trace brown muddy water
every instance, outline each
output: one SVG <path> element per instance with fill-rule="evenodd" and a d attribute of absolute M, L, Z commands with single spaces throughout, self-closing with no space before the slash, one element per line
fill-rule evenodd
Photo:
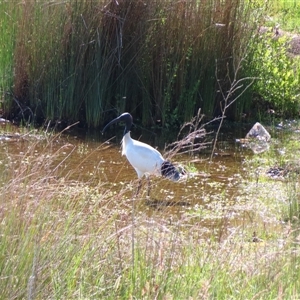
<path fill-rule="evenodd" d="M 19 134 L 20 129 L 12 127 L 0 136 L 0 168 L 3 176 L 5 169 L 12 166 L 16 170 L 20 167 L 17 163 L 29 154 L 46 161 L 48 156 L 55 155 L 55 161 L 48 165 L 49 170 L 58 170 L 57 177 L 66 178 L 70 181 L 79 181 L 91 187 L 101 184 L 108 190 L 113 191 L 116 196 L 113 205 L 120 206 L 129 202 L 137 186 L 137 174 L 127 161 L 125 156 L 121 156 L 121 149 L 122 129 L 118 128 L 116 137 L 116 131 L 110 131 L 103 137 L 100 132 L 88 132 L 72 129 L 54 137 L 49 137 L 45 134 L 36 133 L 31 131 Z M 146 197 L 146 184 L 136 200 L 140 204 L 137 209 L 147 211 L 151 216 L 155 211 L 164 209 L 167 216 L 177 215 L 201 206 L 205 206 L 211 210 L 218 209 L 222 206 L 234 205 L 239 196 L 241 182 L 246 180 L 249 175 L 245 161 L 254 154 L 250 150 L 242 147 L 234 140 L 245 136 L 251 125 L 244 125 L 237 128 L 224 128 L 219 136 L 216 150 L 212 162 L 209 159 L 212 149 L 208 147 L 193 155 L 178 155 L 172 158 L 172 162 L 176 165 L 186 169 L 187 173 L 180 181 L 175 183 L 165 179 L 157 177 L 151 178 L 151 192 L 150 197 Z M 138 139 L 151 145 L 164 153 L 164 146 L 175 139 L 176 135 L 159 132 L 133 130 L 131 135 L 133 139 Z M 239 217 L 234 212 L 230 218 L 233 220 Z M 6 182 L 2 179 L 2 185 Z M 207 138 L 212 140 L 213 136 Z"/>

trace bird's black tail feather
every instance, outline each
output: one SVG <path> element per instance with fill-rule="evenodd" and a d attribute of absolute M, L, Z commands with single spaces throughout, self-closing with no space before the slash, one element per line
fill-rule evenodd
<path fill-rule="evenodd" d="M 161 172 L 162 176 L 163 176 L 173 181 L 178 181 L 180 179 L 180 175 L 176 168 L 170 162 L 166 161 L 165 160 L 162 164 L 161 168 Z"/>

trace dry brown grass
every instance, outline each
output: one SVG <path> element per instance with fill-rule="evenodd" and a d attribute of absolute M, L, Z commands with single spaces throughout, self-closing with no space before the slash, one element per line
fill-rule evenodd
<path fill-rule="evenodd" d="M 27 298 L 31 299 L 76 298 L 129 299 L 134 297 L 144 299 L 224 299 L 230 297 L 234 299 L 266 299 L 270 298 L 295 299 L 299 298 L 299 229 L 291 224 L 284 224 L 278 220 L 279 211 L 290 196 L 285 193 L 284 184 L 270 185 L 274 194 L 267 191 L 267 185 L 262 182 L 244 185 L 245 194 L 233 199 L 228 199 L 222 193 L 215 195 L 211 201 L 202 206 L 188 207 L 179 214 L 168 215 L 168 207 L 160 207 L 149 212 L 143 200 L 131 198 L 132 191 L 129 185 L 116 190 L 96 176 L 84 183 L 62 167 L 72 155 L 73 147 L 52 137 L 36 139 L 25 153 L 15 156 L 7 152 L 1 180 L 0 224 L 1 230 L 0 262 L 1 266 L 0 284 L 2 296 L 8 299 Z M 276 198 L 276 206 L 265 207 L 267 202 L 274 202 L 275 193 L 281 201 Z M 228 200 L 235 202 L 229 206 Z"/>

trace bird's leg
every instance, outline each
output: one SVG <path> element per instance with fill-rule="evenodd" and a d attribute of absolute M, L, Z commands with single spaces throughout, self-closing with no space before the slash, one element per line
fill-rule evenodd
<path fill-rule="evenodd" d="M 150 178 L 148 175 L 147 180 L 148 185 L 147 194 L 148 198 L 150 195 L 151 186 L 150 182 Z"/>
<path fill-rule="evenodd" d="M 135 196 L 136 198 L 139 193 L 142 185 L 142 179 L 139 179 L 138 186 L 137 190 L 135 194 Z"/>

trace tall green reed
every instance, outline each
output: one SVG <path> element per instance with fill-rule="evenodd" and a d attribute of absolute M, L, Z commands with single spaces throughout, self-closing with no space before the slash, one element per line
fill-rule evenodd
<path fill-rule="evenodd" d="M 11 91 L 13 84 L 13 76 L 14 56 L 15 42 L 17 31 L 17 27 L 19 16 L 20 16 L 18 6 L 13 3 L 9 1 L 0 1 L 0 16 L 1 14 L 0 23 L 0 116 L 6 112 L 11 110 L 12 103 L 9 100 L 9 95 Z"/>
<path fill-rule="evenodd" d="M 239 0 L 209 0 L 182 2 L 155 1 L 133 2 L 128 0 L 118 1 L 82 1 L 77 0 L 64 2 L 24 2 L 18 6 L 23 18 L 19 19 L 14 61 L 15 73 L 14 92 L 16 100 L 33 110 L 36 118 L 57 120 L 62 119 L 69 121 L 79 120 L 94 128 L 103 123 L 109 110 L 113 114 L 126 110 L 131 111 L 134 116 L 140 116 L 144 124 L 153 124 L 160 119 L 163 124 L 187 121 L 201 108 L 204 113 L 211 117 L 219 114 L 220 103 L 223 99 L 218 90 L 217 80 L 221 81 L 225 91 L 230 85 L 230 73 L 234 72 L 234 61 L 239 60 L 247 45 L 247 39 L 251 34 L 255 23 L 249 23 L 250 7 Z"/>

